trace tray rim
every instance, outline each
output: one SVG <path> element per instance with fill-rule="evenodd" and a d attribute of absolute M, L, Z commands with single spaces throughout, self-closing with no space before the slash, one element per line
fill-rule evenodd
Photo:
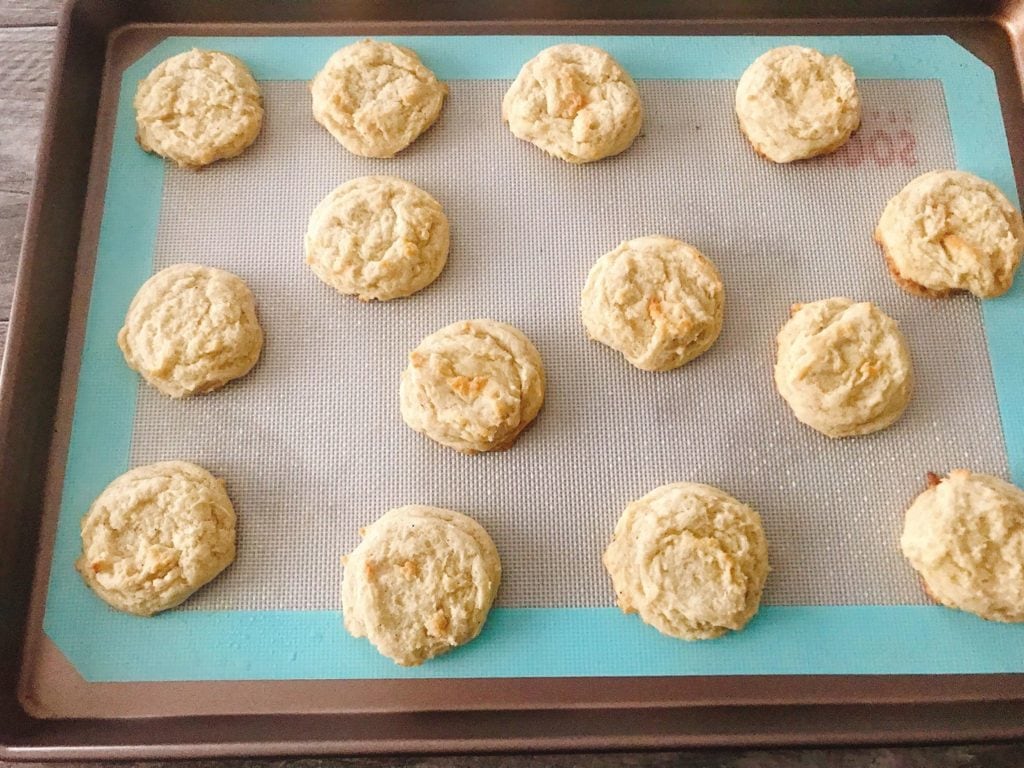
<path fill-rule="evenodd" d="M 149 275 L 148 258 L 133 266 L 119 260 L 122 252 L 148 252 L 154 247 L 162 181 L 169 181 L 166 164 L 155 158 L 144 158 L 135 147 L 131 114 L 131 84 L 160 59 L 194 46 L 218 48 L 261 64 L 259 77 L 272 81 L 291 81 L 294 88 L 303 88 L 320 60 L 342 43 L 360 38 L 306 37 L 165 37 L 158 32 L 139 30 L 132 45 L 124 35 L 108 60 L 122 62 L 109 74 L 107 92 L 101 97 L 97 160 L 112 182 L 102 191 L 103 210 L 99 212 L 100 184 L 93 185 L 86 211 L 87 222 L 101 216 L 102 235 L 93 261 L 91 239 L 83 236 L 82 261 L 96 263 L 91 298 L 83 268 L 72 306 L 63 402 L 74 401 L 73 426 L 63 490 L 51 483 L 51 499 L 61 496 L 56 550 L 50 555 L 41 547 L 41 568 L 47 559 L 57 566 L 50 575 L 45 622 L 46 633 L 90 682 L 145 682 L 149 680 L 235 680 L 246 676 L 231 653 L 221 663 L 215 650 L 196 667 L 177 664 L 156 650 L 157 659 L 136 674 L 121 675 L 116 660 L 80 650 L 79 635 L 97 636 L 94 629 L 81 633 L 82 610 L 100 608 L 103 604 L 90 598 L 73 571 L 60 565 L 77 549 L 77 523 L 82 511 L 108 480 L 128 468 L 126 447 L 138 380 L 134 376 L 120 377 L 108 386 L 97 386 L 97 370 L 121 364 L 116 348 L 104 342 L 120 325 L 120 313 L 111 308 L 127 303 L 134 289 L 117 276 L 127 269 L 137 283 Z M 961 659 L 958 646 L 978 642 L 983 649 L 1009 629 L 996 627 L 934 605 L 919 606 L 851 605 L 827 610 L 818 607 L 770 605 L 760 612 L 778 617 L 765 625 L 760 614 L 753 630 L 759 640 L 748 631 L 730 641 L 734 664 L 722 663 L 719 645 L 684 650 L 662 641 L 662 662 L 632 671 L 616 661 L 634 656 L 606 652 L 603 664 L 592 659 L 585 665 L 568 665 L 565 676 L 589 676 L 843 674 L 956 674 L 1024 671 L 1001 663 L 998 655 L 978 654 L 991 661 L 974 663 Z M 1016 197 L 1005 139 L 990 151 L 978 138 L 989 128 L 1001 134 L 1002 123 L 990 70 L 944 35 L 904 37 L 910 47 L 893 65 L 856 63 L 866 88 L 877 79 L 931 77 L 945 94 L 956 155 L 961 166 L 999 183 L 1011 198 Z M 258 638 L 262 632 L 283 634 L 257 668 L 248 670 L 249 678 L 265 680 L 290 680 L 318 674 L 302 660 L 316 657 L 320 651 L 296 641 L 304 625 L 310 633 L 326 633 L 332 643 L 337 640 L 337 612 L 326 605 L 291 613 L 254 613 L 244 610 L 185 612 L 154 623 L 95 614 L 106 630 L 137 638 L 133 643 L 121 645 L 122 652 L 144 656 L 157 635 L 175 646 L 189 632 L 182 621 L 190 617 L 216 629 L 223 648 L 239 637 Z M 496 44 L 514 46 L 517 52 L 500 56 L 505 62 L 562 38 L 526 36 L 388 37 L 421 51 L 421 55 L 440 57 L 449 50 L 464 61 L 470 52 Z M 661 65 L 658 72 L 636 71 L 633 75 L 643 78 L 679 77 L 718 79 L 737 76 L 739 71 L 723 72 L 720 66 L 694 72 L 693 46 L 701 47 L 701 37 L 665 37 L 672 49 L 669 61 L 682 51 L 689 64 Z M 801 653 L 785 654 L 793 663 L 776 663 L 774 647 L 811 629 L 816 617 L 820 617 L 823 641 L 834 648 L 816 665 L 800 665 Z M 559 652 L 545 642 L 548 632 L 533 632 L 520 619 L 531 611 L 530 607 L 496 608 L 487 626 L 513 624 L 513 635 L 523 632 L 518 642 L 556 659 Z M 563 613 L 576 610 L 575 620 L 588 624 L 613 622 L 631 632 L 646 631 L 641 624 L 602 604 L 588 607 L 564 608 L 556 623 L 570 632 L 575 622 Z M 521 677 L 554 674 L 549 670 L 506 663 L 466 670 L 462 653 L 445 665 L 452 677 Z M 807 41 L 850 56 L 872 58 L 876 46 L 887 49 L 900 44 L 890 37 L 853 38 L 844 36 Z M 907 631 L 896 633 L 892 654 L 860 654 L 855 664 L 846 663 L 844 647 L 866 643 L 875 648 L 880 640 L 873 627 L 885 626 L 890 620 Z M 711 46 L 742 50 L 726 58 L 733 63 L 766 46 L 783 44 L 791 38 L 750 38 L 714 37 Z M 492 64 L 482 73 L 477 66 L 442 73 L 445 79 L 509 77 L 515 72 L 496 73 Z M 928 662 L 913 663 L 914 644 L 945 635 L 949 632 Z M 988 305 L 982 309 L 987 334 L 1013 337 L 1013 329 L 988 319 Z M 61 677 L 48 673 L 35 687 L 51 691 L 47 701 L 55 703 Z M 325 678 L 378 678 L 378 673 L 364 669 L 362 675 L 347 665 Z M 411 675 L 378 670 L 380 677 L 436 677 L 433 663 Z M 656 37 L 618 37 L 632 49 L 658 45 Z M 673 659 L 692 651 L 705 660 L 675 670 Z M 57 711 L 94 715 L 104 707 L 98 702 L 93 710 L 68 706 Z M 1008 445 L 1021 443 L 1009 419 L 1003 432 Z M 993 368 L 1013 366 L 992 347 Z M 533 609 L 539 622 L 556 621 L 549 609 Z M 73 363 L 82 360 L 76 393 L 72 394 Z M 616 38 L 593 39 L 618 55 Z M 151 699 L 151 713 L 164 713 L 163 696 Z M 984 108 L 969 96 L 977 87 L 985 93 Z M 355 653 L 380 658 L 367 645 L 360 643 Z M 55 457 L 50 474 L 56 480 L 64 462 Z M 58 419 L 57 439 L 63 442 L 67 419 Z M 88 337 L 79 349 L 79 327 L 85 321 Z M 1013 387 L 1004 385 L 998 397 L 1012 400 Z M 109 126 L 115 133 L 113 149 L 105 151 Z M 785 630 L 779 622 L 791 624 L 794 614 L 807 617 Z M 888 664 L 884 659 L 908 657 L 909 664 Z M 963 128 L 983 120 L 982 132 Z M 113 126 L 109 125 L 115 96 L 117 108 Z M 108 292 L 113 284 L 120 287 L 116 298 Z M 749 651 L 735 649 L 734 642 L 742 642 Z M 611 647 L 605 641 L 589 651 Z M 378 697 L 373 706 L 384 707 L 383 697 Z M 370 706 L 360 694 L 359 707 Z M 640 654 L 652 646 L 645 644 L 636 650 Z M 277 626 L 275 614 L 288 624 Z M 101 317 L 106 330 L 97 331 Z M 83 319 L 85 299 L 90 306 Z M 928 312 L 923 303 L 915 311 Z M 123 712 L 114 701 L 112 711 Z M 592 39 L 575 37 L 581 43 Z M 480 650 L 475 642 L 471 653 Z"/>
<path fill-rule="evenodd" d="M 849 733 L 841 735 L 838 728 L 815 734 L 731 734 L 726 737 L 711 734 L 682 736 L 669 734 L 644 736 L 639 733 L 619 737 L 587 736 L 565 736 L 552 738 L 530 737 L 518 742 L 510 733 L 508 738 L 450 739 L 440 742 L 436 739 L 403 742 L 399 739 L 377 744 L 371 740 L 317 741 L 303 742 L 299 751 L 334 752 L 380 752 L 392 748 L 402 751 L 434 751 L 441 749 L 488 751 L 528 747 L 548 749 L 572 749 L 602 747 L 670 746 L 680 744 L 747 744 L 818 743 L 874 743 L 889 738 L 912 741 L 936 741 L 973 734 L 980 738 L 1008 738 L 1024 736 L 1024 724 L 1017 710 L 1024 712 L 1024 675 L 967 675 L 946 677 L 947 689 L 962 694 L 956 698 L 961 709 L 968 705 L 999 701 L 1003 714 L 1016 713 L 1012 718 L 994 718 L 1006 721 L 997 729 L 964 723 L 964 727 L 944 734 L 931 732 L 924 728 L 915 731 L 908 729 L 893 733 L 874 728 L 859 734 Z M 18 422 L 14 401 L 23 404 L 26 398 L 25 390 L 32 387 L 25 380 L 26 372 L 31 372 L 31 351 L 25 349 L 31 336 L 29 322 L 45 312 L 29 306 L 30 296 L 39 292 L 39 278 L 36 274 L 43 263 L 40 241 L 46 216 L 46 203 L 53 203 L 55 183 L 59 183 L 61 154 L 68 154 L 68 149 L 57 145 L 56 140 L 60 127 L 57 115 L 61 98 L 67 98 L 67 70 L 65 65 L 72 47 L 90 42 L 74 37 L 90 34 L 80 29 L 90 12 L 108 12 L 107 21 L 117 21 L 109 7 L 116 4 L 106 0 L 70 0 L 65 6 L 58 34 L 58 47 L 53 66 L 53 79 L 48 96 L 42 143 L 39 156 L 39 171 L 26 226 L 26 234 L 15 293 L 15 303 L 1 381 L 3 398 L 0 402 L 0 435 L 7 437 Z M 132 746 L 124 742 L 116 744 L 100 738 L 99 742 L 107 741 L 102 754 L 91 750 L 101 745 L 92 739 L 81 740 L 77 745 L 46 739 L 25 741 L 17 732 L 20 726 L 28 726 L 28 731 L 37 730 L 39 721 L 19 710 L 14 730 L 0 724 L 0 756 L 28 758 L 82 756 L 86 755 L 127 757 L 179 755 L 184 754 L 169 743 L 144 745 L 141 741 Z M 986 18 L 976 17 L 972 22 L 997 25 L 1005 35 L 1013 59 L 1016 91 L 1012 96 L 1020 103 L 1020 80 L 1024 53 L 1021 46 L 1023 3 L 998 4 L 993 15 Z M 601 698 L 589 708 L 573 694 L 582 689 L 607 687 L 608 682 L 617 678 L 570 678 L 569 687 L 557 693 L 551 707 L 571 707 L 568 711 L 593 713 L 594 708 L 611 713 L 623 710 L 612 707 L 611 699 Z M 249 744 L 191 745 L 187 751 L 194 755 L 259 754 L 288 754 L 296 751 L 296 743 L 255 740 Z M 677 696 L 669 700 L 647 696 L 636 694 L 633 712 L 686 712 L 692 714 L 695 709 L 727 709 L 744 708 L 743 704 L 732 706 L 721 700 L 710 707 L 693 702 L 681 702 Z M 932 676 L 897 676 L 879 676 L 883 681 L 871 679 L 877 676 L 858 676 L 859 681 L 870 683 L 865 690 L 873 695 L 863 697 L 865 712 L 879 712 L 893 705 L 884 702 L 907 701 L 907 696 L 879 695 L 878 686 L 880 682 L 890 683 L 905 679 L 912 683 Z M 344 25 L 349 34 L 373 30 L 381 30 L 382 26 L 398 26 L 405 32 L 424 25 L 437 26 L 433 21 L 408 22 L 367 20 L 360 22 L 337 20 L 336 25 Z M 760 693 L 745 706 L 766 709 L 767 700 L 777 699 L 766 680 L 755 676 L 735 676 L 727 678 L 740 686 L 749 685 Z M 650 26 L 650 19 L 617 20 L 606 19 L 584 22 L 598 27 L 597 31 L 616 30 L 637 33 L 635 27 Z M 502 31 L 509 31 L 509 22 L 466 21 L 455 25 L 458 34 L 486 33 L 496 25 Z M 150 24 L 118 24 L 104 42 L 113 47 L 120 37 L 140 30 L 150 32 L 161 29 Z M 849 705 L 835 704 L 835 688 L 828 686 L 827 695 L 802 700 L 806 703 L 818 703 L 820 711 Z M 81 724 L 94 738 L 107 736 L 100 725 L 114 721 L 58 721 L 50 723 Z M 11 705 L 4 687 L 10 680 L 8 668 L 0 673 L 0 715 Z M 684 26 L 691 23 L 683 19 L 681 24 L 666 24 L 673 29 L 656 29 L 656 33 L 696 34 L 695 30 Z M 18 452 L 5 450 L 0 459 L 0 466 L 7 470 L 17 467 Z M 172 721 L 166 724 L 179 734 L 187 731 L 189 717 L 160 719 Z M 557 30 L 584 23 L 571 20 L 549 20 L 544 22 L 547 29 Z M 802 33 L 787 25 L 817 24 L 820 20 L 790 18 L 777 23 L 787 23 L 786 32 Z M 910 701 L 927 702 L 924 706 L 936 706 L 947 697 L 911 697 Z M 464 681 L 477 686 L 481 694 L 494 687 L 493 682 L 485 680 Z M 1011 146 L 1021 146 L 1021 132 L 1007 127 Z M 287 722 L 292 716 L 254 715 L 241 718 L 249 721 L 283 718 Z M 967 684 L 977 678 L 996 684 L 989 690 L 986 684 L 976 691 Z M 720 685 L 722 678 L 684 678 L 703 687 L 713 680 Z M 1020 187 L 1022 177 L 1022 157 L 1014 159 L 1015 176 Z M 21 668 L 22 643 L 18 645 L 14 670 L 15 677 Z M 536 28 L 537 20 L 512 21 L 513 30 L 518 25 Z M 269 34 L 268 23 L 255 22 L 258 27 L 243 32 L 250 35 L 256 29 Z M 391 681 L 432 687 L 438 681 Z M 663 686 L 665 681 L 679 683 L 679 678 L 645 678 Z M 1006 112 L 1005 77 L 1000 80 L 1000 95 Z M 263 12 L 272 11 L 272 3 L 253 4 Z M 0 516 L 10 512 L 15 506 L 4 503 L 0 508 Z M 302 27 L 289 25 L 288 33 L 303 34 Z M 719 20 L 701 28 L 701 34 L 718 23 L 733 24 Z M 820 676 L 803 676 L 804 680 L 826 681 Z M 796 705 L 772 704 L 770 708 L 792 708 Z M 773 26 L 765 32 L 778 34 L 781 28 Z M 769 680 L 776 682 L 788 676 L 769 676 Z M 527 704 L 521 712 L 538 712 Z M 336 719 L 334 715 L 320 715 L 316 718 Z M 437 716 L 441 711 L 419 710 Z M 241 29 L 237 23 L 230 23 L 233 30 Z M 181 30 L 181 25 L 175 24 L 170 28 Z M 708 33 L 720 33 L 727 30 L 719 29 Z M 105 53 L 100 50 L 101 60 L 105 61 Z M 91 749 L 86 746 L 87 742 L 96 745 Z M 842 24 L 856 23 L 841 19 Z M 821 706 L 832 700 L 832 706 Z M 466 693 L 474 699 L 472 690 Z M 278 27 L 273 34 L 281 34 Z M 14 707 L 21 709 L 15 700 Z M 488 713 L 476 711 L 477 715 Z"/>

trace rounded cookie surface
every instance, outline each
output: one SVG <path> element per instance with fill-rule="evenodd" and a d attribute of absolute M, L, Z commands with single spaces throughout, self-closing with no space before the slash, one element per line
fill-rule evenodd
<path fill-rule="evenodd" d="M 221 481 L 199 466 L 187 462 L 171 461 L 136 468 L 115 479 L 94 501 L 81 523 L 82 554 L 75 566 L 88 586 L 109 605 L 121 611 L 146 616 L 177 606 L 223 571 L 235 558 L 235 512 Z"/>
<path fill-rule="evenodd" d="M 826 56 L 814 49 L 797 46 L 786 46 L 767 51 L 754 61 L 741 77 L 737 88 L 735 106 L 741 129 L 757 152 L 771 161 L 782 163 L 808 158 L 834 151 L 844 144 L 859 126 L 861 117 L 860 102 L 853 70 L 839 56 Z"/>
<path fill-rule="evenodd" d="M 261 129 L 264 115 L 259 87 L 246 67 L 238 58 L 219 52 L 194 49 L 162 61 L 138 86 L 134 100 L 138 141 L 142 148 L 167 158 L 184 167 L 198 168 L 219 160 L 237 156 L 255 141 Z"/>
<path fill-rule="evenodd" d="M 516 137 L 531 142 L 549 154 L 572 163 L 591 162 L 620 153 L 630 146 L 640 131 L 642 120 L 642 107 L 636 86 L 629 74 L 606 51 L 590 46 L 571 44 L 561 44 L 545 49 L 525 64 L 502 101 L 502 117 Z"/>
<path fill-rule="evenodd" d="M 696 483 L 677 483 L 662 486 L 628 505 L 615 526 L 614 536 L 603 556 L 603 562 L 612 579 L 618 604 L 625 613 L 638 613 L 642 620 L 667 635 L 687 640 L 710 639 L 744 627 L 757 611 L 769 568 L 767 544 L 758 513 L 717 488 Z"/>
<path fill-rule="evenodd" d="M 830 437 L 842 437 L 868 434 L 889 426 L 901 416 L 909 401 L 912 388 L 912 367 L 907 345 L 895 321 L 871 303 L 855 302 L 846 298 L 833 298 L 793 307 L 791 317 L 778 334 L 778 353 L 774 375 L 778 390 L 800 421 Z"/>
<path fill-rule="evenodd" d="M 356 295 L 363 300 L 387 300 L 407 296 L 424 288 L 436 279 L 446 264 L 449 247 L 449 224 L 440 204 L 432 196 L 409 182 L 390 176 L 370 176 L 355 179 L 340 186 L 327 195 L 312 213 L 305 238 L 306 261 L 321 280 L 344 294 Z"/>
<path fill-rule="evenodd" d="M 411 505 L 391 510 L 362 531 L 363 540 L 346 559 L 342 587 L 343 614 L 346 629 L 353 637 L 365 637 L 383 654 L 403 666 L 416 665 L 474 639 L 480 633 L 501 581 L 501 565 L 496 547 L 484 528 L 464 514 L 434 507 Z"/>
<path fill-rule="evenodd" d="M 391 43 L 367 39 L 344 47 L 334 53 L 311 83 L 313 116 L 349 151 L 363 157 L 388 158 L 403 150 L 432 125 L 439 115 L 448 90 L 411 50 Z"/>
<path fill-rule="evenodd" d="M 540 355 L 528 338 L 512 326 L 492 320 L 477 319 L 454 323 L 426 337 L 409 356 L 409 365 L 402 374 L 400 394 L 402 417 L 408 426 L 442 444 L 465 453 L 499 450 L 509 447 L 538 413 L 544 401 L 545 378 Z"/>
<path fill-rule="evenodd" d="M 693 246 L 664 236 L 649 236 L 625 242 L 596 262 L 589 274 L 581 299 L 581 311 L 583 322 L 592 338 L 622 353 L 630 363 L 643 370 L 664 371 L 679 367 L 708 350 L 719 336 L 722 327 L 724 308 L 724 288 L 715 266 Z"/>
<path fill-rule="evenodd" d="M 263 334 L 257 318 L 254 299 L 246 284 L 238 277 L 223 270 L 192 264 L 178 264 L 160 271 L 144 283 L 132 301 L 117 340 L 129 367 L 139 372 L 148 383 L 165 394 L 178 398 L 212 390 L 246 374 L 258 361 L 263 345 Z"/>
<path fill-rule="evenodd" d="M 954 291 L 968 291 L 981 298 L 998 296 L 1009 290 L 1024 252 L 1024 223 L 1019 212 L 994 184 L 963 171 L 941 170 L 926 173 L 909 182 L 885 207 L 875 232 L 875 239 L 883 249 L 890 272 L 897 283 L 907 291 L 920 295 L 939 297 Z"/>
<path fill-rule="evenodd" d="M 932 486 L 919 495 L 907 510 L 901 540 L 901 550 L 923 579 L 931 597 L 946 606 L 970 612 L 993 621 L 1024 622 L 1024 491 L 996 477 L 960 469 L 952 471 L 946 479 L 932 478 Z"/>

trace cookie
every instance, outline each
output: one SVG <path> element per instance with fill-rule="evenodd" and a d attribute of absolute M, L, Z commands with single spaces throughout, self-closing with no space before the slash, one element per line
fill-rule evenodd
<path fill-rule="evenodd" d="M 175 399 L 216 389 L 248 372 L 259 359 L 263 344 L 263 334 L 257 318 L 254 299 L 246 284 L 238 277 L 223 270 L 191 264 L 178 264 L 160 271 L 144 283 L 132 301 L 117 340 L 128 366 L 142 375 L 151 386 Z"/>
<path fill-rule="evenodd" d="M 363 300 L 387 300 L 407 296 L 424 288 L 437 278 L 445 265 L 449 248 L 449 223 L 440 205 L 431 195 L 409 182 L 391 176 L 369 176 L 351 180 L 328 194 L 312 213 L 305 238 L 306 261 L 321 280 L 343 294 L 354 295 Z"/>
<path fill-rule="evenodd" d="M 409 365 L 402 374 L 400 392 L 402 418 L 408 426 L 441 444 L 469 454 L 506 449 L 537 415 L 544 401 L 545 379 L 540 355 L 528 338 L 512 326 L 492 320 L 477 319 L 451 324 L 425 338 L 409 356 Z"/>
<path fill-rule="evenodd" d="M 853 69 L 839 56 L 826 56 L 814 49 L 798 46 L 786 46 L 767 51 L 755 60 L 741 76 L 736 92 L 735 107 L 741 130 L 759 154 L 775 163 L 785 163 L 833 152 L 842 146 L 859 126 L 861 118 L 860 102 Z"/>
<path fill-rule="evenodd" d="M 404 666 L 414 666 L 478 637 L 501 582 L 501 565 L 496 547 L 484 528 L 464 514 L 435 507 L 412 505 L 392 509 L 362 531 L 363 540 L 345 560 L 342 591 L 342 603 L 345 629 L 354 637 L 366 637 L 381 654 Z"/>
<path fill-rule="evenodd" d="M 639 94 L 631 77 L 608 53 L 595 47 L 573 44 L 561 44 L 545 49 L 525 64 L 502 101 L 502 117 L 516 137 L 531 142 L 549 154 L 572 163 L 587 163 L 621 153 L 633 143 L 641 128 L 642 110 Z"/>
<path fill-rule="evenodd" d="M 967 291 L 981 298 L 996 297 L 1009 290 L 1024 252 L 1024 223 L 1018 211 L 995 185 L 972 174 L 951 170 L 927 172 L 912 180 L 886 205 L 875 231 L 875 238 L 882 248 L 890 273 L 899 285 L 910 293 L 931 297 L 943 297 L 955 291 Z"/>
<path fill-rule="evenodd" d="M 363 157 L 389 158 L 406 148 L 434 123 L 439 115 L 448 90 L 422 62 L 414 51 L 391 43 L 367 39 L 344 47 L 333 54 L 311 83 L 313 116 L 349 151 Z"/>
<path fill-rule="evenodd" d="M 235 512 L 222 482 L 197 465 L 180 461 L 169 461 L 132 469 L 111 482 L 92 504 L 81 523 L 82 553 L 75 566 L 88 586 L 114 609 L 146 617 L 178 605 L 222 572 L 235 559 Z"/>
<path fill-rule="evenodd" d="M 1024 491 L 996 477 L 957 468 L 942 480 L 930 474 L 930 487 L 918 496 L 907 510 L 900 544 L 904 555 L 921 576 L 931 597 L 942 605 L 973 613 L 991 621 L 1024 622 Z"/>
<path fill-rule="evenodd" d="M 758 513 L 715 487 L 693 483 L 677 483 L 661 486 L 628 505 L 615 526 L 613 538 L 603 556 L 603 564 L 611 576 L 618 606 L 626 613 L 637 613 L 642 620 L 666 635 L 686 640 L 713 639 L 728 631 L 742 629 L 756 613 L 769 569 L 767 543 Z"/>
<path fill-rule="evenodd" d="M 257 139 L 263 123 L 264 113 L 259 87 L 242 61 L 225 53 L 194 49 L 165 60 L 139 83 L 134 100 L 138 142 L 143 149 L 171 160 L 183 167 L 196 168 L 239 155 Z"/>
<path fill-rule="evenodd" d="M 871 303 L 855 302 L 846 298 L 833 298 L 806 304 L 796 304 L 791 310 L 791 317 L 777 335 L 778 352 L 774 375 L 778 390 L 800 421 L 830 437 L 843 437 L 868 434 L 888 427 L 899 419 L 909 402 L 912 388 L 912 368 L 908 348 L 896 322 Z"/>
<path fill-rule="evenodd" d="M 724 288 L 715 266 L 693 246 L 664 236 L 649 236 L 628 241 L 599 259 L 590 271 L 581 299 L 582 320 L 590 337 L 622 353 L 630 363 L 643 370 L 664 371 L 679 367 L 708 350 L 719 336 L 723 324 Z"/>

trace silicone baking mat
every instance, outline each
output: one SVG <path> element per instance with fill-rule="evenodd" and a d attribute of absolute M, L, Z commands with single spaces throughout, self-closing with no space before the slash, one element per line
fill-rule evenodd
<path fill-rule="evenodd" d="M 646 127 L 630 151 L 583 168 L 567 165 L 512 137 L 500 120 L 500 98 L 523 61 L 558 40 L 538 37 L 421 37 L 394 39 L 415 49 L 452 91 L 437 125 L 394 160 L 372 160 L 347 154 L 311 117 L 307 81 L 345 38 L 170 38 L 142 58 L 124 75 L 44 629 L 87 680 L 100 681 L 326 678 L 720 674 L 931 673 L 1024 671 L 1024 628 L 994 624 L 929 604 L 897 546 L 903 511 L 929 472 L 964 466 L 1024 481 L 1021 350 L 1013 325 L 1024 319 L 1024 289 L 982 304 L 967 296 L 936 302 L 909 297 L 889 279 L 870 234 L 885 201 L 910 179 L 931 168 L 960 167 L 987 177 L 1017 200 L 992 72 L 948 38 L 579 38 L 609 50 L 639 80 Z M 623 505 L 658 485 L 679 480 L 709 482 L 754 505 L 764 517 L 773 567 L 760 613 L 744 632 L 696 645 L 669 639 L 617 610 L 599 558 Z M 414 670 L 400 669 L 340 628 L 340 556 L 356 545 L 358 528 L 404 502 L 435 504 L 469 512 L 490 530 L 503 557 L 504 580 L 496 608 L 478 641 Z M 226 480 L 240 518 L 237 563 L 182 607 L 150 620 L 117 614 L 91 595 L 74 572 L 79 519 L 99 490 L 128 467 L 173 458 L 195 460 Z M 771 384 L 775 337 L 790 304 L 835 295 L 871 300 L 902 322 L 917 374 L 914 400 L 897 426 L 868 437 L 834 442 L 797 423 Z M 549 377 L 547 401 L 537 421 L 509 452 L 465 458 L 406 429 L 398 411 L 398 380 L 410 348 L 440 326 L 468 317 L 492 317 L 519 326 L 539 347 Z M 713 350 L 675 373 L 636 371 L 614 352 L 584 338 L 577 302 L 589 266 L 623 240 L 653 232 L 692 241 L 717 264 L 726 285 L 726 325 Z M 114 340 L 130 298 L 150 273 L 177 262 L 197 262 L 235 271 L 253 288 L 268 344 L 255 371 L 216 394 L 177 402 L 158 396 L 125 367 Z M 407 178 L 435 195 L 449 214 L 453 238 L 449 264 L 436 284 L 410 299 L 371 305 L 338 295 L 317 280 L 303 262 L 302 238 L 309 212 L 330 189 L 353 177 L 379 172 Z M 135 147 L 131 99 L 137 82 L 161 59 L 196 45 L 242 56 L 261 83 L 268 115 L 264 133 L 242 157 L 196 173 L 171 167 Z M 737 76 L 763 49 L 795 41 L 845 56 L 859 74 L 864 126 L 838 154 L 780 167 L 756 157 L 736 128 L 732 103 Z"/>

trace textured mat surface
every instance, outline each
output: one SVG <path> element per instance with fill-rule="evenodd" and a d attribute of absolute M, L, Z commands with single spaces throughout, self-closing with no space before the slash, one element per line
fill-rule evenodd
<path fill-rule="evenodd" d="M 640 85 L 647 115 L 644 133 L 626 154 L 591 166 L 571 167 L 512 137 L 498 117 L 505 81 L 455 81 L 439 124 L 394 160 L 370 160 L 349 155 L 311 119 L 305 82 L 263 82 L 268 118 L 265 134 L 245 156 L 202 173 L 167 169 L 153 269 L 184 261 L 215 265 L 241 275 L 254 290 L 268 340 L 263 358 L 252 374 L 215 395 L 174 403 L 141 385 L 132 440 L 131 464 L 187 456 L 225 477 L 240 515 L 237 564 L 188 603 L 185 609 L 337 609 L 342 555 L 356 545 L 358 529 L 396 504 L 428 502 L 473 514 L 493 533 L 506 567 L 499 605 L 514 607 L 600 606 L 613 604 L 600 556 L 623 505 L 659 484 L 686 479 L 718 485 L 761 511 L 769 537 L 772 567 L 765 603 L 824 605 L 925 603 L 926 599 L 896 546 L 903 508 L 922 486 L 924 472 L 961 465 L 1005 475 L 1006 464 L 979 305 L 968 297 L 933 303 L 905 295 L 890 281 L 870 235 L 883 205 L 906 181 L 927 169 L 954 166 L 953 148 L 940 81 L 862 81 L 866 125 L 840 154 L 783 167 L 756 158 L 735 126 L 729 81 L 642 81 Z M 774 338 L 791 304 L 836 295 L 873 300 L 900 322 L 912 349 L 917 391 L 905 418 L 887 432 L 834 442 L 797 423 L 773 387 Z M 467 458 L 435 445 L 404 427 L 398 409 L 398 381 L 408 353 L 422 337 L 451 321 L 485 316 L 514 323 L 535 341 L 544 359 L 550 385 L 545 409 L 512 451 Z M 717 264 L 726 285 L 726 323 L 712 351 L 676 372 L 638 372 L 612 351 L 586 339 L 578 314 L 579 293 L 592 262 L 626 238 L 660 232 L 693 242 Z M 308 214 L 329 189 L 371 172 L 403 176 L 437 196 L 452 222 L 452 250 L 447 268 L 433 287 L 406 300 L 366 305 L 323 286 L 303 263 L 302 240 Z"/>

